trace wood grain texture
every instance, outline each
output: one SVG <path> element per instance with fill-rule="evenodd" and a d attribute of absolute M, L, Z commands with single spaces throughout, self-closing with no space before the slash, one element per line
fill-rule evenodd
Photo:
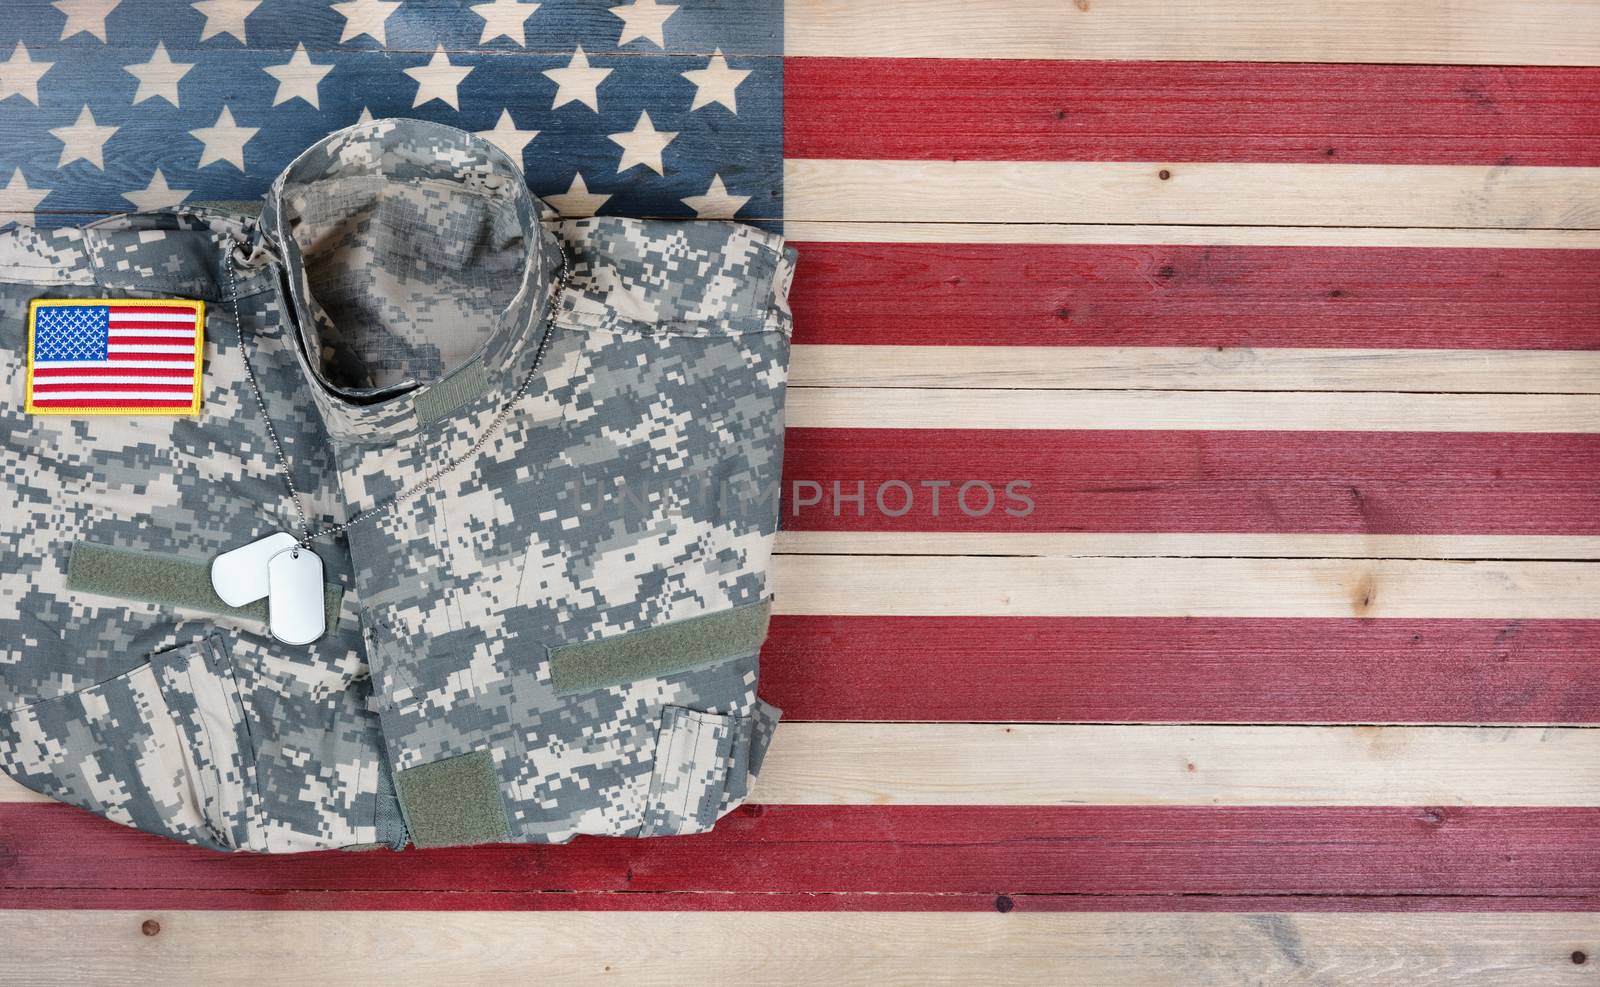
<path fill-rule="evenodd" d="M 1204 347 L 1217 351 L 1194 371 L 1218 390 L 1241 373 L 1271 374 L 1238 349 L 1296 348 L 1449 351 L 1414 369 L 1430 378 L 1393 381 L 1392 390 L 1438 390 L 1433 371 L 1448 379 L 1452 361 L 1473 360 L 1478 350 L 1511 350 L 1498 391 L 1523 389 L 1517 361 L 1552 351 L 1600 351 L 1600 252 L 1589 250 L 1139 244 L 856 242 L 798 240 L 789 232 L 806 276 L 797 279 L 790 296 L 798 343 L 951 347 L 998 346 L 1031 356 L 1030 349 Z M 1096 388 L 1115 387 L 1115 362 L 1106 377 L 1088 377 Z M 1501 366 L 1498 353 L 1480 361 L 1484 376 Z M 1551 355 L 1551 362 L 1571 358 L 1582 369 L 1583 354 Z"/>
<path fill-rule="evenodd" d="M 1583 562 L 1450 561 L 1379 559 L 1113 558 L 786 555 L 774 557 L 775 613 L 803 615 L 1182 617 L 1243 617 L 1600 619 L 1600 567 Z"/>
<path fill-rule="evenodd" d="M 1483 535 L 1600 535 L 1600 435 L 1549 433 L 1518 435 L 1491 432 L 1245 431 L 1070 429 L 1051 431 L 964 428 L 911 430 L 790 427 L 785 436 L 782 523 L 787 531 L 930 531 L 1179 533 L 1183 532 Z M 1011 401 L 1034 401 L 1033 395 L 1012 391 Z"/>
<path fill-rule="evenodd" d="M 1383 910 L 1402 897 L 1435 909 L 1533 909 L 1600 896 L 1600 875 L 1588 864 L 1600 850 L 1600 810 L 1567 808 L 1062 806 L 745 806 L 706 835 L 674 841 L 581 837 L 566 846 L 499 845 L 422 851 L 219 857 L 57 805 L 0 805 L 0 838 L 9 853 L 0 869 L 0 908 L 54 907 L 63 900 L 85 907 L 208 907 L 319 908 L 334 894 L 339 907 L 360 907 L 361 895 L 384 895 L 381 907 L 497 908 L 496 895 L 515 908 L 568 908 L 561 896 L 612 896 L 618 909 L 725 909 L 719 898 L 738 895 L 740 907 L 784 911 L 808 894 L 822 910 L 938 910 L 932 896 L 958 896 L 961 910 L 994 910 L 1001 895 L 1019 910 L 1073 907 L 1040 897 L 1093 897 L 1100 907 L 1212 911 L 1211 897 L 1281 896 L 1298 909 L 1351 908 L 1348 896 L 1370 895 L 1367 910 Z M 454 904 L 436 905 L 446 890 L 460 897 Z"/>
<path fill-rule="evenodd" d="M 1025 617 L 901 617 L 775 616 L 761 656 L 762 694 L 792 720 L 914 721 L 1514 724 L 1583 724 L 1600 720 L 1600 664 L 1592 660 L 1600 641 L 1600 621 L 1515 620 Z"/>
<path fill-rule="evenodd" d="M 1268 726 L 1145 724 L 786 723 L 779 727 L 751 800 L 773 804 L 920 805 L 1361 805 L 1600 806 L 1600 730 L 1567 727 Z M 40 802 L 44 799 L 7 780 L 0 784 L 0 802 Z"/>
<path fill-rule="evenodd" d="M 1246 0 L 1091 0 L 1008 0 L 1003 16 L 988 6 L 941 0 L 908 5 L 892 0 L 790 0 L 785 6 L 785 50 L 789 55 L 877 58 L 1132 59 L 1560 65 L 1600 65 L 1600 11 L 1581 0 L 1525 0 L 1512 6 L 1485 0 L 1419 0 L 1401 5 L 1355 0 L 1325 3 Z"/>
<path fill-rule="evenodd" d="M 1280 164 L 1167 162 L 1024 162 L 786 159 L 784 166 L 784 219 L 820 221 L 1190 224 L 1594 229 L 1600 226 L 1600 168 L 1433 165 Z"/>
<path fill-rule="evenodd" d="M 1355 349 L 1268 347 L 1013 345 L 941 345 L 936 339 L 949 329 L 956 336 L 981 327 L 966 322 L 926 324 L 903 337 L 909 345 L 796 344 L 791 351 L 790 386 L 873 387 L 1185 390 L 1388 391 L 1416 389 L 1423 381 L 1429 391 L 1480 393 L 1600 393 L 1600 352 L 1563 350 Z M 832 323 L 839 335 L 868 335 L 880 327 L 867 322 Z M 1317 322 L 1304 325 L 1304 336 L 1319 335 Z M 827 331 L 820 326 L 802 339 Z"/>
<path fill-rule="evenodd" d="M 989 388 L 843 388 L 795 387 L 786 396 L 786 425 L 791 428 L 1228 430 L 1422 432 L 1587 433 L 1600 432 L 1600 401 L 1593 395 L 1472 394 L 1225 391 L 1091 390 L 1072 391 Z"/>
<path fill-rule="evenodd" d="M 767 984 L 914 985 L 998 981 L 1055 986 L 1067 980 L 1127 984 L 1235 985 L 1242 970 L 1276 984 L 1417 982 L 1534 985 L 1572 982 L 1572 952 L 1600 949 L 1592 916 L 1540 914 L 1014 914 L 711 912 L 389 913 L 351 933 L 349 916 L 314 912 L 106 911 L 0 913 L 0 938 L 15 945 L 14 961 L 0 982 L 32 985 L 110 979 L 129 985 L 233 979 L 295 987 L 313 982 L 471 984 L 503 980 L 575 981 L 608 977 L 627 984 Z M 80 944 L 68 954 L 60 948 L 63 941 Z"/>
<path fill-rule="evenodd" d="M 1514 66 L 1457 66 L 1065 61 L 1041 59 L 898 58 L 894 59 L 794 57 L 785 62 L 784 152 L 787 157 L 872 159 L 1306 162 L 1592 166 L 1600 164 L 1600 70 Z"/>
<path fill-rule="evenodd" d="M 778 731 L 751 799 L 776 804 L 976 804 L 1227 805 L 1413 805 L 1600 806 L 1600 730 L 1579 728 L 1453 727 L 790 723 Z"/>

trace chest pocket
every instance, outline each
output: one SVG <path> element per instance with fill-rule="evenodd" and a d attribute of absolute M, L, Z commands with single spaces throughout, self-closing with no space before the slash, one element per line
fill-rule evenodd
<path fill-rule="evenodd" d="M 678 701 L 659 707 L 650 777 L 643 795 L 637 836 L 680 835 L 706 831 L 725 813 L 744 801 L 780 712 L 749 693 L 746 674 L 767 633 L 771 607 L 769 599 L 755 603 L 603 639 L 552 648 L 549 655 L 550 679 L 558 697 L 575 697 L 601 689 L 629 689 L 642 680 L 663 679 L 662 693 Z M 704 704 L 746 712 L 715 712 L 680 704 L 690 695 Z"/>

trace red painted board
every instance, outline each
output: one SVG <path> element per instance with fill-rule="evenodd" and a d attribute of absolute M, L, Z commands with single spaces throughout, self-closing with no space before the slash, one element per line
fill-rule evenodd
<path fill-rule="evenodd" d="M 761 693 L 791 720 L 1094 722 L 1374 723 L 1593 723 L 1600 707 L 1600 621 L 1554 620 L 1016 617 L 779 616 L 774 617 L 761 656 Z"/>
<path fill-rule="evenodd" d="M 781 525 L 791 531 L 1146 532 L 1198 532 L 1487 535 L 1592 535 L 1600 532 L 1600 434 L 1335 431 L 852 429 L 794 428 L 786 433 Z"/>
<path fill-rule="evenodd" d="M 1600 350 L 1600 267 L 1594 250 L 1569 249 L 966 243 L 857 243 L 795 241 L 803 271 L 790 290 L 798 344 L 888 345 L 1141 346 L 1517 349 Z"/>
<path fill-rule="evenodd" d="M 1249 162 L 1594 166 L 1600 163 L 1600 68 L 953 59 L 790 57 L 784 61 L 784 155 L 793 158 L 1057 161 Z"/>
<path fill-rule="evenodd" d="M 136 832 L 65 806 L 0 804 L 0 889 L 14 902 L 25 891 L 80 907 L 93 906 L 93 897 L 50 897 L 66 891 L 161 889 L 172 894 L 167 907 L 209 907 L 206 892 L 513 892 L 622 893 L 675 892 L 656 896 L 656 907 L 682 908 L 683 891 L 772 896 L 771 907 L 783 907 L 787 895 L 814 894 L 840 899 L 856 894 L 925 895 L 1247 896 L 1370 895 L 1381 909 L 1384 895 L 1483 897 L 1501 901 L 1546 897 L 1591 898 L 1600 893 L 1600 808 L 1375 808 L 748 806 L 737 810 L 706 835 L 646 841 L 581 837 L 566 846 L 510 846 L 276 856 L 220 855 Z"/>

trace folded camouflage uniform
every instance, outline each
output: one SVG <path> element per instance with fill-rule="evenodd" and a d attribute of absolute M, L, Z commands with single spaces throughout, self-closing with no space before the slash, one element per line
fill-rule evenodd
<path fill-rule="evenodd" d="M 385 119 L 335 133 L 305 152 L 274 182 L 258 221 L 200 211 L 128 215 L 84 228 L 0 234 L 0 346 L 8 395 L 0 416 L 0 768 L 23 785 L 129 825 L 214 849 L 283 852 L 339 847 L 564 841 L 579 833 L 643 836 L 699 832 L 746 798 L 780 713 L 756 696 L 757 653 L 767 625 L 791 317 L 786 300 L 797 254 L 778 235 L 729 221 L 558 220 L 493 144 L 451 127 Z M 131 311 L 126 299 L 203 301 L 203 359 L 196 416 L 113 407 L 119 375 L 81 393 L 35 386 L 58 357 L 63 322 L 35 325 L 48 306 L 91 323 Z M 269 633 L 267 603 L 224 604 L 207 578 L 213 558 L 276 532 L 304 533 L 280 468 L 287 469 L 314 530 L 330 528 L 422 485 L 421 492 L 310 546 L 323 563 L 327 631 L 308 645 L 287 645 Z M 70 413 L 48 413 L 52 402 L 108 396 Z"/>

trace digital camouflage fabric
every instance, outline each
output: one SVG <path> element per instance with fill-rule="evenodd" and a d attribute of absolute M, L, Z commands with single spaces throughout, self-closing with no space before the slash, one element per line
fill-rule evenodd
<path fill-rule="evenodd" d="M 519 171 L 493 144 L 449 126 L 384 119 L 331 134 L 284 170 L 257 220 L 200 211 L 122 216 L 81 229 L 0 233 L 0 347 L 8 395 L 0 417 L 0 768 L 24 785 L 139 828 L 215 849 L 287 852 L 349 846 L 564 841 L 579 833 L 643 836 L 699 832 L 746 798 L 780 713 L 757 697 L 758 654 L 768 615 L 767 567 L 777 526 L 784 390 L 792 322 L 786 299 L 798 253 L 775 234 L 730 221 L 677 222 L 604 217 L 562 221 L 526 189 Z M 197 298 L 206 302 L 203 398 L 200 416 L 38 417 L 22 411 L 26 311 L 33 298 Z M 301 530 L 243 365 L 249 359 L 302 500 L 317 530 L 388 500 L 471 448 L 508 403 L 508 415 L 479 452 L 415 499 L 312 546 L 323 561 L 333 617 L 323 638 L 298 648 L 273 640 L 259 611 L 173 592 L 174 573 L 204 570 L 214 556 L 273 532 Z M 110 560 L 112 577 L 86 584 L 83 560 Z M 564 253 L 572 277 L 550 314 Z"/>

